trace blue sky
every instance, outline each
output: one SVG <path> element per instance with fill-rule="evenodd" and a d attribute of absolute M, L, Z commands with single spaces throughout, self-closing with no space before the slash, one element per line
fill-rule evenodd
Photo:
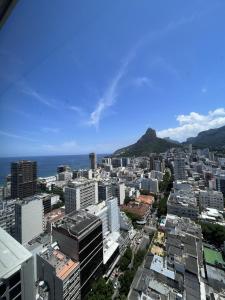
<path fill-rule="evenodd" d="M 20 0 L 0 32 L 0 137 L 1 141 L 0 156 L 78 154 L 94 151 L 98 153 L 107 153 L 134 142 L 149 127 L 155 128 L 159 136 L 164 137 L 169 136 L 180 141 L 195 135 L 200 131 L 225 125 L 225 2 L 216 0 L 170 1 L 132 0 L 114 1 L 96 0 L 38 1 Z"/>

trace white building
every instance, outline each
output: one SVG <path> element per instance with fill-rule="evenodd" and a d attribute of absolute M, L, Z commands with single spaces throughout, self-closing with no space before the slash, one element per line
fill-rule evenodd
<path fill-rule="evenodd" d="M 108 200 L 106 204 L 107 204 L 108 210 L 108 218 L 109 230 L 110 232 L 119 231 L 120 227 L 119 213 L 118 202 L 117 198 L 113 198 L 109 200 Z"/>
<path fill-rule="evenodd" d="M 61 171 L 58 175 L 58 180 L 61 181 L 68 181 L 72 179 L 72 172 L 66 171 L 62 172 Z"/>
<path fill-rule="evenodd" d="M 125 196 L 125 184 L 121 182 L 117 183 L 113 183 L 112 186 L 112 194 L 115 198 L 116 196 L 118 200 L 118 205 L 122 205 L 124 204 Z"/>
<path fill-rule="evenodd" d="M 35 299 L 34 290 L 34 279 L 33 258 L 31 253 L 20 244 L 5 231 L 0 227 L 0 299 L 15 299 L 30 300 Z"/>
<path fill-rule="evenodd" d="M 20 244 L 25 244 L 27 243 L 35 237 L 42 233 L 44 228 L 44 209 L 43 204 L 41 199 L 29 197 L 27 199 L 19 200 L 15 205 L 15 237 Z"/>
<path fill-rule="evenodd" d="M 108 213 L 108 208 L 106 204 L 106 201 L 102 201 L 101 203 L 93 205 L 88 206 L 85 210 L 91 214 L 93 214 L 99 217 L 102 221 L 102 225 L 103 237 L 105 237 L 109 232 L 109 223 L 108 218 L 109 220 Z"/>
<path fill-rule="evenodd" d="M 98 202 L 98 186 L 96 181 L 94 180 L 90 180 L 81 178 L 75 181 L 70 182 L 66 188 L 65 186 L 65 210 L 66 214 L 67 214 L 75 210 L 79 210 L 80 209 L 85 208 L 90 205 L 99 203 Z"/>
<path fill-rule="evenodd" d="M 224 208 L 224 201 L 222 192 L 214 191 L 201 190 L 199 193 L 199 203 L 202 209 L 207 208 L 214 208 L 219 210 L 223 210 Z"/>

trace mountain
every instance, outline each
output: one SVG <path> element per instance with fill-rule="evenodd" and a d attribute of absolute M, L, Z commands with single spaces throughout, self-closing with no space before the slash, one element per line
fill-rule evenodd
<path fill-rule="evenodd" d="M 154 129 L 150 128 L 148 128 L 145 134 L 135 143 L 129 146 L 120 149 L 114 152 L 114 155 L 121 156 L 142 156 L 147 155 L 152 152 L 153 153 L 160 153 L 164 152 L 170 148 L 179 146 L 177 145 L 179 144 L 160 138 L 158 138 Z"/>
<path fill-rule="evenodd" d="M 180 144 L 178 141 L 174 140 L 169 137 L 166 137 L 162 138 L 169 142 L 177 144 Z"/>
<path fill-rule="evenodd" d="M 207 148 L 214 149 L 225 148 L 225 126 L 222 127 L 214 129 L 210 129 L 205 131 L 200 132 L 196 137 L 192 137 L 187 139 L 186 143 L 190 143 L 194 146 L 201 148 Z"/>

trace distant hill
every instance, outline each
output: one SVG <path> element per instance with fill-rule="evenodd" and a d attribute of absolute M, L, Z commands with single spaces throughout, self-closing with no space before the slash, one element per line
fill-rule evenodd
<path fill-rule="evenodd" d="M 178 141 L 174 140 L 169 137 L 166 137 L 162 138 L 169 142 L 177 144 L 180 144 Z"/>
<path fill-rule="evenodd" d="M 210 129 L 205 131 L 200 132 L 196 137 L 192 137 L 187 139 L 186 143 L 190 143 L 194 146 L 200 148 L 207 148 L 214 149 L 225 148 L 225 126 L 222 127 L 214 129 Z"/>
<path fill-rule="evenodd" d="M 178 145 L 179 144 L 166 140 L 167 139 L 158 138 L 154 129 L 150 128 L 148 128 L 145 134 L 135 143 L 129 146 L 120 149 L 114 152 L 114 155 L 121 156 L 142 156 L 147 155 L 152 152 L 153 153 L 161 153 L 173 147 L 177 147 Z"/>

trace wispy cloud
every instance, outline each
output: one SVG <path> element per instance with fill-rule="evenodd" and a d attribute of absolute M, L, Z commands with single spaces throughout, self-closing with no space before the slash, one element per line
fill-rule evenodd
<path fill-rule="evenodd" d="M 175 139 L 179 141 L 183 141 L 187 139 L 189 137 L 196 136 L 199 132 L 210 129 L 215 128 L 221 127 L 221 126 L 225 125 L 225 109 L 223 108 L 218 108 L 213 111 L 209 111 L 207 115 L 200 114 L 196 112 L 191 112 L 191 113 L 187 115 L 183 115 L 183 114 L 177 116 L 176 118 L 177 122 L 178 120 L 179 126 L 162 130 L 157 133 L 159 137 L 169 137 Z"/>
<path fill-rule="evenodd" d="M 127 68 L 135 55 L 136 50 L 135 46 L 130 52 L 123 62 L 121 66 L 114 77 L 113 77 L 105 91 L 103 95 L 99 100 L 97 103 L 96 108 L 91 113 L 89 119 L 87 123 L 98 128 L 99 124 L 100 121 L 106 109 L 112 106 L 116 101 L 116 99 L 118 95 L 118 87 L 121 80 L 124 76 L 126 72 Z"/>
<path fill-rule="evenodd" d="M 138 87 L 149 86 L 147 87 L 152 87 L 153 84 L 152 79 L 151 79 L 147 77 L 143 76 L 144 77 L 138 77 L 133 80 L 134 85 Z"/>
<path fill-rule="evenodd" d="M 7 111 L 10 111 L 12 113 L 18 114 L 22 116 L 23 117 L 28 118 L 26 119 L 31 119 L 33 116 L 30 114 L 20 109 L 10 108 L 11 107 L 6 107 Z"/>
<path fill-rule="evenodd" d="M 0 130 L 0 135 L 15 139 L 25 140 L 27 141 L 36 142 L 36 140 L 31 138 L 26 137 L 21 135 L 19 135 L 12 133 Z"/>
<path fill-rule="evenodd" d="M 27 86 L 22 90 L 24 94 L 25 94 L 31 97 L 41 103 L 47 106 L 52 108 L 56 109 L 59 107 L 56 104 L 56 100 L 47 96 L 41 94 L 34 89 L 30 87 Z"/>
<path fill-rule="evenodd" d="M 52 153 L 65 154 L 76 153 L 79 148 L 77 142 L 74 140 L 69 140 L 71 141 L 67 141 L 60 144 L 46 144 L 42 145 L 42 149 L 48 152 Z"/>
<path fill-rule="evenodd" d="M 202 13 L 195 13 L 188 17 L 183 17 L 176 21 L 171 22 L 164 27 L 158 30 L 156 30 L 145 35 L 137 42 L 131 50 L 116 74 L 112 79 L 109 84 L 102 96 L 98 101 L 95 109 L 91 113 L 87 123 L 92 126 L 98 128 L 100 120 L 101 120 L 105 111 L 109 108 L 115 104 L 118 94 L 118 89 L 120 82 L 124 76 L 126 72 L 127 68 L 132 61 L 136 54 L 139 48 L 143 47 L 143 46 L 157 38 L 157 39 L 162 37 L 166 34 L 184 25 L 192 22 L 196 19 L 200 17 Z M 139 78 L 139 84 L 147 84 L 147 78 Z M 167 64 L 166 67 L 171 69 L 169 71 L 176 73 L 177 71 L 171 68 L 171 66 Z"/>
<path fill-rule="evenodd" d="M 81 116 L 85 113 L 84 112 L 82 108 L 78 106 L 72 105 L 73 106 L 69 106 L 68 108 L 73 111 L 77 113 Z"/>
<path fill-rule="evenodd" d="M 46 133 L 59 133 L 60 131 L 60 129 L 59 128 L 49 127 L 44 127 L 40 129 L 42 130 L 42 131 Z"/>

